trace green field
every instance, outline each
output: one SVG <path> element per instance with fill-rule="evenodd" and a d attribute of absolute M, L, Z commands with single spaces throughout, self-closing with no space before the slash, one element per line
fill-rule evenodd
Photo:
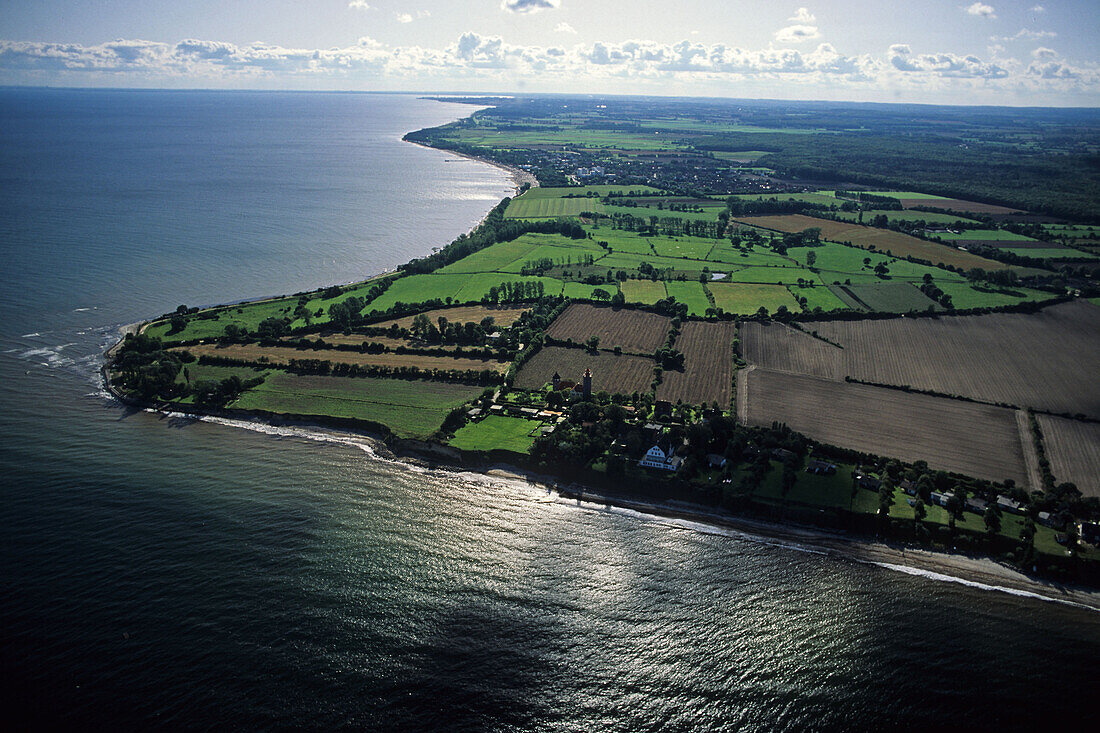
<path fill-rule="evenodd" d="M 796 285 L 788 286 L 790 293 L 797 298 L 806 298 L 805 311 L 812 311 L 819 307 L 824 311 L 836 310 L 847 307 L 844 301 L 837 297 L 827 286 L 819 285 L 811 287 L 800 287 Z"/>
<path fill-rule="evenodd" d="M 452 409 L 472 399 L 481 393 L 481 387 L 435 382 L 361 378 L 295 376 L 284 372 L 274 372 L 260 386 L 245 393 L 231 406 L 235 408 L 262 410 L 284 414 L 331 416 L 381 422 L 398 435 L 406 437 L 423 437 L 435 431 Z"/>
<path fill-rule="evenodd" d="M 1096 255 L 1069 248 L 1004 248 L 1000 251 L 1010 252 L 1019 256 L 1040 259 L 1077 260 L 1095 260 L 1100 258 Z"/>
<path fill-rule="evenodd" d="M 647 304 L 651 305 L 668 297 L 664 283 L 659 281 L 641 280 L 631 279 L 624 281 L 621 285 L 624 296 L 628 302 Z"/>
<path fill-rule="evenodd" d="M 697 281 L 670 281 L 665 283 L 668 295 L 675 298 L 677 302 L 687 304 L 690 315 L 703 316 L 708 308 L 712 307 L 702 284 Z"/>
<path fill-rule="evenodd" d="M 770 284 L 795 284 L 800 280 L 814 282 L 823 282 L 820 277 L 809 270 L 797 267 L 761 267 L 731 268 L 726 281 L 730 282 Z"/>
<path fill-rule="evenodd" d="M 1028 300 L 1038 300 L 1051 298 L 1053 294 L 1027 288 L 1017 287 L 1006 289 L 977 289 L 965 283 L 936 281 L 937 286 L 952 298 L 952 305 L 957 309 L 963 309 L 993 307 L 1016 304 Z"/>
<path fill-rule="evenodd" d="M 596 197 L 553 198 L 547 197 L 528 197 L 528 193 L 512 200 L 505 212 L 505 218 L 543 219 L 548 218 L 573 217 L 587 211 L 591 212 L 602 211 L 602 206 Z"/>
<path fill-rule="evenodd" d="M 870 310 L 880 312 L 903 313 L 910 311 L 923 311 L 931 307 L 936 307 L 936 304 L 911 283 L 899 281 L 888 281 L 875 283 L 859 283 L 846 286 L 858 299 L 869 306 Z"/>
<path fill-rule="evenodd" d="M 957 234 L 950 232 L 937 233 L 933 236 L 948 242 L 969 240 L 974 241 L 1016 241 L 1033 242 L 1038 240 L 1002 229 L 974 229 L 972 230 L 964 230 Z"/>
<path fill-rule="evenodd" d="M 490 415 L 479 422 L 468 423 L 457 431 L 448 444 L 460 449 L 475 451 L 506 450 L 524 454 L 529 450 L 542 423 L 535 421 L 514 417 Z"/>
<path fill-rule="evenodd" d="M 708 254 L 716 244 L 715 240 L 684 236 L 673 239 L 657 237 L 652 238 L 653 247 L 660 256 L 698 260 L 706 260 Z"/>
<path fill-rule="evenodd" d="M 915 192 L 901 191 L 868 191 L 866 192 L 861 192 L 869 195 L 887 197 L 898 199 L 916 199 L 943 200 L 947 197 Z"/>
<path fill-rule="evenodd" d="M 839 206 L 843 201 L 835 198 L 831 192 L 805 192 L 800 193 L 760 194 L 735 194 L 731 198 L 749 201 L 767 201 L 771 200 L 784 201 L 803 201 L 811 203 L 822 204 L 827 206 L 834 205 Z"/>
<path fill-rule="evenodd" d="M 714 157 L 721 160 L 727 160 L 736 162 L 749 161 L 753 161 L 769 154 L 769 151 L 763 151 L 748 150 L 744 151 L 736 151 L 732 152 L 718 151 L 713 152 Z"/>
<path fill-rule="evenodd" d="M 724 206 L 707 207 L 703 212 L 670 210 L 666 208 L 658 208 L 654 206 L 628 206 L 600 205 L 599 212 L 607 214 L 623 214 L 646 219 L 653 217 L 660 219 L 671 218 L 690 220 L 716 221 L 719 212 L 723 210 Z"/>
<path fill-rule="evenodd" d="M 866 210 L 862 212 L 849 212 L 838 210 L 834 213 L 838 219 L 851 222 L 858 222 L 860 213 L 864 216 L 862 222 L 869 224 L 874 217 L 880 215 L 886 215 L 889 221 L 903 221 L 907 222 L 922 221 L 932 224 L 952 224 L 956 222 L 977 223 L 973 220 L 956 215 L 933 212 L 927 212 L 912 210 Z"/>
<path fill-rule="evenodd" d="M 850 279 L 854 282 L 874 282 L 880 280 L 874 272 L 875 266 L 881 262 L 887 264 L 890 278 L 918 282 L 922 281 L 925 274 L 930 274 L 938 284 L 942 281 L 964 281 L 964 276 L 943 269 L 912 263 L 883 254 L 841 244 L 829 242 L 822 246 L 810 248 L 803 247 L 790 249 L 786 254 L 801 264 L 806 264 L 808 252 L 813 251 L 816 259 L 814 267 L 826 282 L 843 281 Z M 863 264 L 866 259 L 870 264 Z"/>
<path fill-rule="evenodd" d="M 565 297 L 582 300 L 595 300 L 592 294 L 596 289 L 601 289 L 606 292 L 609 296 L 613 296 L 617 293 L 619 289 L 617 285 L 612 283 L 606 283 L 598 285 L 592 285 L 584 283 L 574 282 L 565 282 L 563 293 Z"/>
<path fill-rule="evenodd" d="M 707 288 L 714 298 L 715 306 L 728 313 L 745 314 L 754 314 L 762 305 L 772 314 L 782 305 L 792 312 L 798 312 L 802 309 L 786 287 L 778 285 L 746 284 L 728 283 L 717 281 L 706 284 Z"/>

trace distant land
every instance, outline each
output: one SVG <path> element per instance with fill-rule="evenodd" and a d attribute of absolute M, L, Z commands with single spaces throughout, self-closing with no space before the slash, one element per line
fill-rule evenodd
<path fill-rule="evenodd" d="M 1100 111 L 666 99 L 537 96 L 458 99 L 479 109 L 458 122 L 409 133 L 405 140 L 504 166 L 516 176 L 517 195 L 500 201 L 476 228 L 430 254 L 363 281 L 270 299 L 203 309 L 186 306 L 137 326 L 110 350 L 104 376 L 119 399 L 160 409 L 320 423 L 371 432 L 397 452 L 468 466 L 511 465 L 614 494 L 708 505 L 737 515 L 826 527 L 938 550 L 975 551 L 1054 580 L 1100 584 L 1100 190 Z"/>

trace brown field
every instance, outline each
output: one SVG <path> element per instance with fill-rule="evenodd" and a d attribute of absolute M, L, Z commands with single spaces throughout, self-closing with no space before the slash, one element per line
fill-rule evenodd
<path fill-rule="evenodd" d="M 1100 424 L 1090 423 L 1043 415 L 1036 415 L 1043 434 L 1044 449 L 1051 464 L 1051 471 L 1059 483 L 1068 481 L 1074 483 L 1084 496 L 1100 496 Z"/>
<path fill-rule="evenodd" d="M 786 215 L 743 217 L 738 220 L 743 223 L 787 233 L 799 232 L 812 227 L 819 227 L 822 231 L 822 238 L 833 242 L 849 243 L 854 246 L 883 252 L 890 251 L 895 258 L 910 256 L 935 263 L 961 267 L 966 269 L 979 268 L 986 270 L 1008 269 L 1008 265 L 974 255 L 950 246 L 938 244 L 897 232 L 840 221 L 834 221 L 797 214 Z"/>
<path fill-rule="evenodd" d="M 630 394 L 636 391 L 643 393 L 648 392 L 653 378 L 654 363 L 652 359 L 629 355 L 617 356 L 609 352 L 600 351 L 598 355 L 589 354 L 586 350 L 560 347 L 544 347 L 520 368 L 515 380 L 515 386 L 522 389 L 538 389 L 551 381 L 553 375 L 556 371 L 563 379 L 579 383 L 586 367 L 592 370 L 594 392 L 605 391 L 616 393 Z"/>
<path fill-rule="evenodd" d="M 926 460 L 930 467 L 996 481 L 1010 478 L 1025 487 L 1028 483 L 1020 435 L 1013 410 L 853 383 L 754 369 L 745 376 L 747 423 L 766 426 L 777 420 L 816 440 L 832 445 L 909 461 Z"/>
<path fill-rule="evenodd" d="M 425 311 L 425 315 L 435 324 L 441 316 L 454 323 L 479 322 L 487 316 L 492 316 L 496 326 L 508 326 L 518 320 L 521 314 L 527 311 L 529 307 L 504 307 L 496 308 L 479 305 L 469 305 Z M 401 328 L 410 328 L 415 316 L 409 316 L 401 318 L 382 321 L 371 326 L 387 328 L 396 323 Z"/>
<path fill-rule="evenodd" d="M 625 309 L 617 310 L 585 304 L 573 304 L 557 317 L 547 330 L 547 335 L 560 340 L 570 339 L 581 344 L 593 335 L 600 338 L 600 348 L 607 350 L 619 345 L 625 353 L 652 354 L 666 341 L 671 321 L 668 317 L 642 311 Z"/>
<path fill-rule="evenodd" d="M 845 357 L 844 350 L 789 326 L 774 322 L 745 322 L 740 327 L 741 352 L 747 362 L 771 370 L 813 376 L 836 380 L 844 380 Z M 811 323 L 804 326 L 809 330 L 815 329 L 819 324 Z"/>
<path fill-rule="evenodd" d="M 714 323 L 686 322 L 676 342 L 676 348 L 685 355 L 685 368 L 684 372 L 666 371 L 656 393 L 657 399 L 673 402 L 681 401 L 691 404 L 709 404 L 716 401 L 722 410 L 729 409 L 732 393 L 733 368 L 732 355 L 732 343 L 736 333 L 736 324 L 727 322 Z"/>
<path fill-rule="evenodd" d="M 956 199 L 899 199 L 903 208 L 910 209 L 922 206 L 959 212 L 981 213 L 999 215 L 1003 215 L 1020 213 L 1022 210 L 995 205 Z"/>
<path fill-rule="evenodd" d="M 834 322 L 806 322 L 803 327 L 845 347 L 835 350 L 818 340 L 774 324 L 746 323 L 742 328 L 742 349 L 748 361 L 762 368 L 840 379 L 850 376 L 863 381 L 900 386 L 1055 412 L 1100 417 L 1100 330 L 1100 309 L 1083 300 L 1048 307 L 1037 314 L 999 314 Z"/>
<path fill-rule="evenodd" d="M 207 355 L 254 361 L 265 357 L 272 365 L 285 365 L 292 359 L 315 359 L 339 363 L 393 367 L 416 367 L 421 369 L 460 370 L 492 370 L 502 374 L 508 369 L 509 363 L 492 360 L 484 360 L 462 357 L 431 356 L 389 353 L 371 354 L 334 350 L 301 350 L 290 347 L 265 347 L 257 344 L 223 345 L 202 344 L 186 348 L 196 356 Z"/>

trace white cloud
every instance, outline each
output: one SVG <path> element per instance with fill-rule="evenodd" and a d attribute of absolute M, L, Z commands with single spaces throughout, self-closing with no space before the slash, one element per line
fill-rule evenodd
<path fill-rule="evenodd" d="M 974 2 L 973 4 L 965 8 L 966 12 L 971 15 L 993 19 L 997 18 L 996 12 L 994 7 L 980 2 Z"/>
<path fill-rule="evenodd" d="M 1057 33 L 1052 31 L 1040 30 L 1032 30 L 1024 28 L 1011 36 L 991 36 L 990 40 L 994 42 L 1000 42 L 1024 40 L 1032 40 L 1044 38 L 1052 38 L 1057 37 Z"/>
<path fill-rule="evenodd" d="M 894 68 L 902 72 L 945 77 L 999 79 L 1008 76 L 1009 71 L 1000 65 L 990 62 L 984 62 L 974 55 L 960 56 L 950 53 L 926 54 L 914 54 L 908 44 L 895 44 L 889 48 L 889 61 Z"/>
<path fill-rule="evenodd" d="M 821 34 L 816 26 L 802 25 L 791 25 L 775 32 L 774 36 L 776 40 L 782 43 L 800 43 L 809 40 L 820 38 Z"/>
<path fill-rule="evenodd" d="M 348 7 L 352 9 L 367 10 L 371 7 L 366 0 L 350 0 Z"/>
<path fill-rule="evenodd" d="M 560 5 L 560 0 L 502 0 L 501 5 L 501 10 L 519 13 L 533 13 L 548 10 L 557 9 Z"/>
<path fill-rule="evenodd" d="M 553 31 L 560 33 L 577 34 L 577 31 L 569 24 L 565 22 L 559 22 Z"/>
<path fill-rule="evenodd" d="M 805 7 L 799 7 L 794 16 L 787 19 L 789 21 L 802 24 L 812 24 L 816 22 L 815 16 Z"/>
<path fill-rule="evenodd" d="M 1030 12 L 1039 13 L 1045 12 L 1045 7 L 1041 5 L 1035 5 L 1030 8 Z"/>
<path fill-rule="evenodd" d="M 883 54 L 847 55 L 825 42 L 810 50 L 784 47 L 749 49 L 722 44 L 704 44 L 690 37 L 675 43 L 641 40 L 548 46 L 511 44 L 502 38 L 467 32 L 445 47 L 393 46 L 365 37 L 350 46 L 324 49 L 290 48 L 260 43 L 240 46 L 225 42 L 190 39 L 171 44 L 139 40 L 121 40 L 95 45 L 0 41 L 0 83 L 66 83 L 76 85 L 227 86 L 410 88 L 514 89 L 527 83 L 547 90 L 630 91 L 661 93 L 689 88 L 729 95 L 732 90 L 758 89 L 761 94 L 807 89 L 832 95 L 873 96 L 926 93 L 928 101 L 942 100 L 947 93 L 961 100 L 1000 101 L 1007 92 L 1030 102 L 1038 94 L 1093 103 L 1100 98 L 1100 64 L 1073 65 L 1048 48 L 1038 48 L 1026 59 L 1002 58 L 993 50 L 987 58 L 949 53 L 915 53 L 908 44 L 896 44 Z"/>
<path fill-rule="evenodd" d="M 430 12 L 426 10 L 415 10 L 415 15 L 411 13 L 395 13 L 396 20 L 401 23 L 410 23 L 416 20 L 430 17 Z"/>

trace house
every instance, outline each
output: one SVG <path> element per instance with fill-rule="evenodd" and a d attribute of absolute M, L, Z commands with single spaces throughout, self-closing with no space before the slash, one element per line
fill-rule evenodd
<path fill-rule="evenodd" d="M 714 468 L 722 468 L 726 466 L 727 460 L 724 456 L 717 454 L 711 453 L 706 455 L 707 466 Z"/>
<path fill-rule="evenodd" d="M 967 499 L 965 507 L 966 510 L 979 515 L 984 515 L 988 504 L 985 500 L 978 498 L 972 497 Z"/>
<path fill-rule="evenodd" d="M 1024 513 L 1024 509 L 1021 503 L 999 494 L 996 499 L 997 504 L 1002 510 L 1010 513 L 1019 515 Z"/>
<path fill-rule="evenodd" d="M 809 462 L 806 468 L 806 472 L 817 475 L 832 475 L 836 473 L 837 469 L 836 465 L 818 459 L 814 459 Z"/>
<path fill-rule="evenodd" d="M 881 480 L 873 476 L 859 472 L 853 475 L 858 487 L 875 491 L 879 490 L 881 484 Z"/>
<path fill-rule="evenodd" d="M 949 492 L 937 492 L 933 491 L 931 494 L 932 503 L 942 507 L 946 507 L 948 500 L 953 498 L 953 494 Z"/>
<path fill-rule="evenodd" d="M 643 467 L 665 470 L 674 472 L 677 471 L 682 463 L 682 459 L 675 454 L 670 444 L 666 442 L 660 442 L 653 445 L 639 461 L 639 465 Z"/>
<path fill-rule="evenodd" d="M 1061 526 L 1060 524 L 1050 512 L 1042 511 L 1037 514 L 1037 522 L 1044 526 L 1055 528 Z"/>
<path fill-rule="evenodd" d="M 795 453 L 789 450 L 780 448 L 772 450 L 771 454 L 774 459 L 785 462 L 796 457 Z"/>
<path fill-rule="evenodd" d="M 1081 522 L 1079 526 L 1079 538 L 1084 542 L 1095 546 L 1100 544 L 1100 524 L 1093 522 Z"/>
<path fill-rule="evenodd" d="M 467 415 L 469 419 L 474 421 L 478 420 L 482 416 L 483 410 L 478 407 L 474 407 L 467 411 Z"/>
<path fill-rule="evenodd" d="M 657 400 L 654 405 L 654 418 L 671 417 L 672 413 L 672 406 L 671 402 L 664 400 Z"/>
<path fill-rule="evenodd" d="M 916 483 L 908 480 L 909 479 L 902 479 L 898 485 L 908 496 L 916 496 L 918 492 Z"/>

